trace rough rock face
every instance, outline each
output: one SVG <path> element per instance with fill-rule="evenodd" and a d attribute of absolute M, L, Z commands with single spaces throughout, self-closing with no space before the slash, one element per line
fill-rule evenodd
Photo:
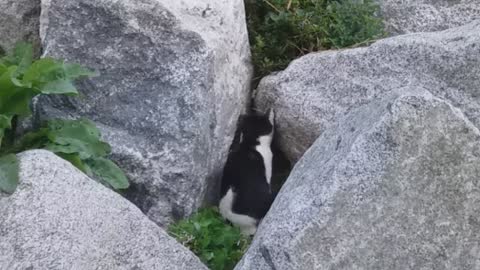
<path fill-rule="evenodd" d="M 15 43 L 22 41 L 32 42 L 37 47 L 39 47 L 39 32 L 40 0 L 0 0 L 0 46 L 4 51 L 8 51 L 14 47 Z"/>
<path fill-rule="evenodd" d="M 196 256 L 178 243 L 144 215 L 139 209 L 119 195 L 87 177 L 73 166 L 50 152 L 42 150 L 20 153 L 20 184 L 14 194 L 0 198 L 0 269 L 113 269 L 207 269 Z"/>
<path fill-rule="evenodd" d="M 399 36 L 379 41 L 368 47 L 310 54 L 292 62 L 286 70 L 263 79 L 259 86 L 255 102 L 261 108 L 273 106 L 276 112 L 276 120 L 280 143 L 289 158 L 293 161 L 297 161 L 310 145 L 331 125 L 351 110 L 382 96 L 402 86 L 413 85 L 424 88 L 437 96 L 446 98 L 457 107 L 461 109 L 476 126 L 480 128 L 480 21 L 476 21 L 465 26 L 435 33 L 421 33 Z"/>
<path fill-rule="evenodd" d="M 397 90 L 397 94 L 380 101 L 375 101 L 348 114 L 323 134 L 299 161 L 260 227 L 250 248 L 236 270 L 260 269 L 309 269 L 480 269 L 480 167 L 480 132 L 460 111 L 449 103 L 433 96 L 422 88 L 406 87 Z"/>
<path fill-rule="evenodd" d="M 449 28 L 461 26 L 470 22 L 476 19 L 480 19 L 480 1 L 476 0 L 385 0 L 376 0 L 379 2 L 387 31 L 391 34 L 399 34 L 417 32 L 424 32 L 445 30 Z"/>
<path fill-rule="evenodd" d="M 72 1 L 54 0 L 42 0 L 41 26 L 40 31 L 45 54 L 79 63 L 100 71 L 101 76 L 79 84 L 83 97 L 79 99 L 54 98 L 40 102 L 40 119 L 67 114 L 72 117 L 85 116 L 93 120 L 100 126 L 106 139 L 113 147 L 113 157 L 127 172 L 134 184 L 129 196 L 149 217 L 159 224 L 164 225 L 174 217 L 182 217 L 191 213 L 201 204 L 207 190 L 221 170 L 235 131 L 237 118 L 247 105 L 251 70 L 249 62 L 249 48 L 242 0 L 228 1 L 200 1 L 134 0 L 123 1 L 109 0 L 76 0 Z"/>

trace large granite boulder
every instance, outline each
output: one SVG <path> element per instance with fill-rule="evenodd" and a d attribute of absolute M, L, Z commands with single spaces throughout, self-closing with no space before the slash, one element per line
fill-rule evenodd
<path fill-rule="evenodd" d="M 382 100 L 374 101 L 347 114 L 321 136 L 296 165 L 259 229 L 252 245 L 235 270 L 266 269 L 278 270 L 347 269 L 369 270 L 374 269 L 429 269 L 433 270 L 480 269 L 480 141 L 480 132 L 461 111 L 450 103 L 435 97 L 423 89 L 410 86 L 398 89 Z"/>
<path fill-rule="evenodd" d="M 446 98 L 463 112 L 478 128 L 480 125 L 480 20 L 464 26 L 440 32 L 410 34 L 381 40 L 368 47 L 308 54 L 292 62 L 286 70 L 264 78 L 258 87 L 255 102 L 258 107 L 263 108 L 274 106 L 276 113 L 276 120 L 280 144 L 287 155 L 293 162 L 297 161 L 312 143 L 330 126 L 351 110 L 387 94 L 393 89 L 409 85 L 423 87 L 437 96 Z"/>
<path fill-rule="evenodd" d="M 35 45 L 36 53 L 39 53 L 39 44 L 40 46 L 39 32 L 40 0 L 0 0 L 0 49 L 5 52 L 11 50 L 17 42 L 23 41 L 27 42 L 31 42 Z"/>
<path fill-rule="evenodd" d="M 194 254 L 170 237 L 135 206 L 113 191 L 90 179 L 66 161 L 46 150 L 27 151 L 19 155 L 20 165 L 20 184 L 13 195 L 0 197 L 0 269 L 18 270 L 22 269 L 93 269 L 207 269 Z"/>
<path fill-rule="evenodd" d="M 426 32 L 444 30 L 449 28 L 461 26 L 470 22 L 476 19 L 480 19 L 480 1 L 476 0 L 376 0 L 380 5 L 386 28 L 390 34 L 400 34 L 416 32 Z"/>
<path fill-rule="evenodd" d="M 163 226 L 175 218 L 187 216 L 200 206 L 208 190 L 214 187 L 215 181 L 220 173 L 235 131 L 238 116 L 246 107 L 249 100 L 249 88 L 251 71 L 243 1 L 205 1 L 129 0 L 125 1 L 107 0 L 42 0 L 42 9 L 40 31 L 45 55 L 61 58 L 99 70 L 100 76 L 79 84 L 81 98 L 52 98 L 40 100 L 37 110 L 39 120 L 55 116 L 65 116 L 72 117 L 85 116 L 95 121 L 113 148 L 113 157 L 127 173 L 133 185 L 127 196 L 134 202 L 153 220 Z"/>

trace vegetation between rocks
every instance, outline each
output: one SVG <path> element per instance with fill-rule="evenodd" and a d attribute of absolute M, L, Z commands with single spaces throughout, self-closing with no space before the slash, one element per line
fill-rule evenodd
<path fill-rule="evenodd" d="M 250 243 L 250 238 L 242 235 L 239 229 L 227 224 L 221 216 L 216 208 L 206 208 L 200 210 L 190 218 L 178 222 L 170 226 L 168 231 L 170 235 L 177 239 L 181 243 L 193 252 L 212 270 L 224 270 L 233 269 L 238 261 L 240 260 Z"/>
<path fill-rule="evenodd" d="M 68 161 L 88 175 L 115 189 L 126 189 L 129 185 L 128 180 L 120 168 L 110 160 L 106 158 L 110 151 L 110 146 L 105 142 L 101 141 L 99 131 L 92 122 L 86 119 L 70 120 L 54 119 L 46 122 L 38 129 L 27 133 L 18 139 L 15 133 L 16 123 L 19 117 L 26 117 L 31 115 L 30 104 L 33 98 L 42 94 L 78 95 L 77 90 L 73 84 L 73 80 L 83 77 L 95 76 L 95 73 L 77 64 L 71 64 L 50 58 L 45 58 L 34 61 L 32 45 L 21 43 L 11 53 L 0 58 L 0 191 L 13 193 L 18 185 L 19 177 L 19 167 L 16 153 L 30 149 L 44 149 L 49 150 Z"/>
<path fill-rule="evenodd" d="M 295 58 L 310 52 L 335 48 L 342 48 L 374 40 L 384 36 L 384 27 L 382 21 L 378 16 L 379 6 L 372 0 L 245 0 L 252 55 L 256 76 L 255 81 L 273 71 L 283 69 Z"/>

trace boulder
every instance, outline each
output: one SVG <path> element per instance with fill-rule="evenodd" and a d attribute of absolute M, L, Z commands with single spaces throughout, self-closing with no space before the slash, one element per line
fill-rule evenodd
<path fill-rule="evenodd" d="M 0 269 L 85 269 L 207 269 L 194 254 L 170 237 L 135 206 L 118 194 L 89 178 L 66 161 L 47 151 L 35 150 L 19 154 L 20 166 L 20 183 L 13 195 L 0 197 Z"/>
<path fill-rule="evenodd" d="M 40 46 L 39 31 L 40 0 L 0 0 L 0 49 L 6 52 L 14 48 L 15 44 L 20 41 L 31 42 L 34 44 L 37 55 L 39 52 L 39 44 Z"/>
<path fill-rule="evenodd" d="M 384 0 L 376 0 L 380 5 L 387 31 L 392 35 L 416 32 L 427 32 L 444 30 L 449 28 L 461 26 L 470 22 L 476 19 L 480 19 L 480 1 L 476 0 Z"/>
<path fill-rule="evenodd" d="M 129 0 L 125 1 L 107 0 L 42 0 L 42 9 L 40 31 L 45 56 L 51 56 L 82 64 L 99 71 L 101 76 L 78 83 L 82 98 L 45 98 L 38 102 L 37 117 L 39 121 L 52 117 L 88 117 L 96 122 L 113 148 L 113 158 L 127 173 L 133 184 L 127 196 L 158 224 L 166 225 L 173 219 L 188 216 L 202 204 L 208 190 L 213 189 L 223 166 L 231 142 L 234 136 L 237 119 L 247 106 L 251 73 L 249 46 L 242 0 L 228 1 L 205 1 Z"/>
<path fill-rule="evenodd" d="M 411 85 L 424 88 L 437 96 L 445 98 L 464 112 L 467 117 L 479 128 L 480 126 L 480 20 L 467 25 L 439 32 L 410 34 L 389 38 L 379 41 L 368 47 L 308 54 L 292 62 L 286 70 L 264 78 L 259 85 L 255 99 L 256 106 L 260 108 L 274 107 L 276 114 L 276 121 L 280 144 L 290 160 L 295 163 L 312 143 L 335 122 L 351 110 L 383 96 L 400 87 Z"/>
<path fill-rule="evenodd" d="M 391 92 L 389 96 L 362 106 L 343 117 L 320 137 L 296 165 L 261 225 L 249 250 L 235 269 L 240 270 L 260 269 L 264 270 L 319 269 L 433 269 L 438 270 L 461 269 L 479 269 L 480 265 L 480 162 L 480 132 L 461 111 L 450 103 L 434 96 L 422 88 L 407 86 Z"/>

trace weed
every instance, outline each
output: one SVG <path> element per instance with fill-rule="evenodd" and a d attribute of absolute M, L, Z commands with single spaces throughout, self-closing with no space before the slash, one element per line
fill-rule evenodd
<path fill-rule="evenodd" d="M 89 77 L 97 74 L 76 64 L 70 64 L 50 58 L 45 58 L 34 61 L 32 45 L 22 43 L 17 46 L 14 51 L 0 59 L 0 191 L 13 193 L 18 185 L 18 162 L 15 153 L 30 149 L 41 148 L 49 150 L 69 161 L 75 166 L 87 174 L 116 189 L 123 189 L 128 187 L 128 180 L 120 169 L 111 161 L 104 157 L 110 152 L 110 146 L 100 140 L 100 133 L 93 123 L 85 119 L 75 120 L 50 120 L 41 128 L 26 134 L 20 138 L 15 138 L 13 130 L 15 126 L 16 117 L 31 115 L 30 106 L 31 100 L 36 96 L 42 94 L 53 94 L 78 95 L 77 90 L 73 84 L 73 80 L 83 77 Z"/>
<path fill-rule="evenodd" d="M 382 20 L 376 16 L 380 8 L 371 0 L 246 0 L 247 19 L 252 50 L 252 57 L 256 72 L 255 81 L 273 71 L 284 69 L 293 59 L 310 52 L 336 48 L 342 48 L 369 41 L 385 36 Z"/>
<path fill-rule="evenodd" d="M 216 208 L 206 208 L 201 210 L 189 218 L 178 222 L 170 226 L 168 232 L 172 236 L 195 253 L 203 262 L 213 270 L 226 270 L 233 269 L 238 261 L 240 260 L 250 243 L 250 238 L 242 235 L 239 229 L 225 223 L 223 219 Z"/>

